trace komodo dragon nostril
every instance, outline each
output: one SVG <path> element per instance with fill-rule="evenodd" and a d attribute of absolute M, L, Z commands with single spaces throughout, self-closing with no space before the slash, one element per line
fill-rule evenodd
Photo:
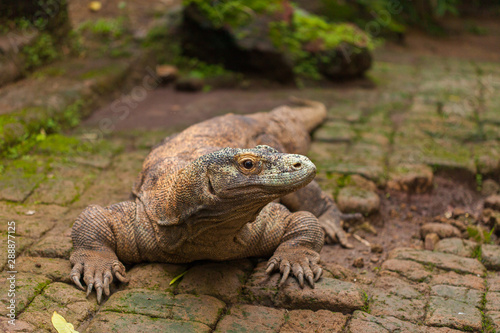
<path fill-rule="evenodd" d="M 295 169 L 300 169 L 302 165 L 300 162 L 295 163 L 293 166 Z"/>

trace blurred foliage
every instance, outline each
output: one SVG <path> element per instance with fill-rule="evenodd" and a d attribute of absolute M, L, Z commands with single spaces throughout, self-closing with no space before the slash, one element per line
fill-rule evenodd
<path fill-rule="evenodd" d="M 432 33 L 436 33 L 443 32 L 439 24 L 439 19 L 448 14 L 459 15 L 459 5 L 461 0 L 433 0 L 412 1 L 390 0 L 322 0 L 322 13 L 330 19 L 337 21 L 352 21 L 372 34 L 380 35 L 378 34 L 386 35 L 389 33 L 404 33 L 407 26 L 418 26 Z"/>
<path fill-rule="evenodd" d="M 21 53 L 24 58 L 24 67 L 26 71 L 30 71 L 40 66 L 51 62 L 57 59 L 60 55 L 55 42 L 54 38 L 50 34 L 46 33 L 41 33 L 36 39 L 33 43 L 25 46 L 21 49 Z"/>
<path fill-rule="evenodd" d="M 244 25 L 250 21 L 256 13 L 267 13 L 272 14 L 282 9 L 283 0 L 236 0 L 215 1 L 197 0 L 184 0 L 182 5 L 187 6 L 194 3 L 214 25 L 220 27 L 227 24 L 234 28 Z"/>
<path fill-rule="evenodd" d="M 312 56 L 307 47 L 316 48 L 322 50 L 331 50 L 337 48 L 345 42 L 355 48 L 355 52 L 365 48 L 372 50 L 375 45 L 374 41 L 353 24 L 345 23 L 330 23 L 318 16 L 310 14 L 301 10 L 296 10 L 292 20 L 292 26 L 284 21 L 271 22 L 269 31 L 271 40 L 278 49 L 285 50 L 290 54 L 295 65 L 293 70 L 297 76 L 301 76 L 313 79 L 320 79 L 321 75 L 318 71 L 318 61 L 330 62 L 329 58 L 324 59 Z"/>

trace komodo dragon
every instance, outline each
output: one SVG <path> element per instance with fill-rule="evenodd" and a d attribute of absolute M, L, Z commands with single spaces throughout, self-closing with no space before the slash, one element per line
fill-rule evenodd
<path fill-rule="evenodd" d="M 300 155 L 307 152 L 310 142 L 309 133 L 326 119 L 325 105 L 316 102 L 302 101 L 300 107 L 281 106 L 268 113 L 258 113 L 246 116 L 229 114 L 211 119 L 192 126 L 178 134 L 168 137 L 151 151 L 134 186 L 132 199 L 106 207 L 91 205 L 78 216 L 72 228 L 73 252 L 70 259 L 73 266 L 70 277 L 79 288 L 84 289 L 80 281 L 81 274 L 87 286 L 87 295 L 95 288 L 99 304 L 103 293 L 109 297 L 109 286 L 115 277 L 122 282 L 127 282 L 123 263 L 155 262 L 184 263 L 205 259 L 224 260 L 252 257 L 269 257 L 267 273 L 279 270 L 282 274 L 282 284 L 292 272 L 303 288 L 305 278 L 313 288 L 322 273 L 319 263 L 319 254 L 324 242 L 324 231 L 329 240 L 337 239 L 344 246 L 350 246 L 340 225 L 341 215 L 334 202 L 313 180 L 316 172 L 315 166 L 307 157 Z"/>

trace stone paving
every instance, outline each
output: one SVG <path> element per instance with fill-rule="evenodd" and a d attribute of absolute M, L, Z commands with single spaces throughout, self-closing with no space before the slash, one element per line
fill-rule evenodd
<path fill-rule="evenodd" d="M 459 238 L 463 233 L 439 234 L 433 251 L 425 250 L 423 241 L 392 249 L 381 256 L 374 274 L 370 275 L 360 269 L 332 264 L 337 245 L 325 246 L 322 256 L 325 272 L 314 289 L 307 287 L 302 290 L 292 278 L 278 288 L 278 275 L 265 276 L 265 259 L 249 259 L 220 263 L 206 262 L 184 265 L 149 263 L 128 267 L 129 284 L 113 286 L 114 293 L 101 305 L 96 304 L 95 293 L 88 297 L 69 282 L 71 242 L 70 231 L 75 217 L 90 203 L 106 205 L 127 199 L 133 182 L 150 147 L 169 132 L 113 133 L 104 140 L 89 139 L 85 129 L 72 134 L 73 141 L 64 140 L 56 135 L 47 137 L 31 154 L 3 164 L 0 176 L 1 257 L 0 306 L 0 331 L 37 332 L 55 332 L 49 320 L 55 309 L 81 332 L 339 332 L 495 332 L 500 326 L 500 246 L 492 244 L 481 244 Z M 422 58 L 414 64 L 378 61 L 370 75 L 379 87 L 373 90 L 357 88 L 343 91 L 307 89 L 299 93 L 312 99 L 326 100 L 330 110 L 328 122 L 316 132 L 311 156 L 319 168 L 318 179 L 322 186 L 338 198 L 342 190 L 351 205 L 347 209 L 364 209 L 367 215 L 378 209 L 377 198 L 388 189 L 404 192 L 425 193 L 434 187 L 433 178 L 435 171 L 455 170 L 480 179 L 497 175 L 500 169 L 500 97 L 490 92 L 500 87 L 500 68 L 498 64 L 468 62 L 437 58 Z M 8 325 L 8 271 L 16 269 L 16 327 Z M 16 221 L 16 267 L 9 267 L 7 260 L 7 221 Z M 182 278 L 171 284 L 172 279 L 187 271 Z"/>

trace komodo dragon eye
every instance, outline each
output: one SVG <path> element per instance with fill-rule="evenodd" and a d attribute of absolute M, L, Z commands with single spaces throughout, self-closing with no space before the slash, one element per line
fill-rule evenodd
<path fill-rule="evenodd" d="M 243 167 L 249 170 L 253 168 L 254 164 L 255 163 L 251 160 L 247 159 L 242 162 Z"/>

